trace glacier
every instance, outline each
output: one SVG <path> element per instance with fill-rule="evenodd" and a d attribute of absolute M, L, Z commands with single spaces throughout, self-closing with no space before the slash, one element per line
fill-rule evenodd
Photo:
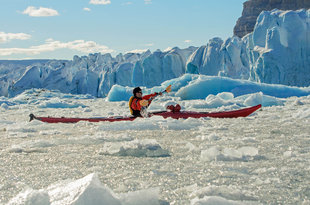
<path fill-rule="evenodd" d="M 4 85 L 8 89 L 1 91 L 1 95 L 13 97 L 28 89 L 35 88 L 43 88 L 53 90 L 58 90 L 65 93 L 80 94 L 89 94 L 98 97 L 106 97 L 112 86 L 116 84 L 123 86 L 145 86 L 150 87 L 158 85 L 165 80 L 178 77 L 185 73 L 186 60 L 194 51 L 196 47 L 190 47 L 185 49 L 174 48 L 164 52 L 158 50 L 153 53 L 147 51 L 141 54 L 137 53 L 118 54 L 115 58 L 110 54 L 102 54 L 98 53 L 80 57 L 75 55 L 72 61 L 62 61 L 52 60 L 43 64 L 26 66 L 27 67 L 22 75 L 12 75 L 11 85 L 6 81 L 0 81 L 0 85 Z"/>
<path fill-rule="evenodd" d="M 27 62 L 23 67 L 13 62 L 9 66 L 0 60 L 0 95 L 13 97 L 28 89 L 35 88 L 41 88 L 60 91 L 64 93 L 79 94 L 89 94 L 95 97 L 107 97 L 114 85 L 125 87 L 143 86 L 149 88 L 160 86 L 163 82 L 181 77 L 185 74 L 195 74 L 211 76 L 228 77 L 233 79 L 248 80 L 259 83 L 278 84 L 293 86 L 306 87 L 310 85 L 310 77 L 309 73 L 310 63 L 310 10 L 284 11 L 276 9 L 272 11 L 264 11 L 259 15 L 253 32 L 241 38 L 234 36 L 227 39 L 213 38 L 207 44 L 200 47 L 190 47 L 182 49 L 176 47 L 166 51 L 159 51 L 151 52 L 118 54 L 115 58 L 110 54 L 103 54 L 97 53 L 86 56 L 74 56 L 72 60 L 56 60 Z"/>
<path fill-rule="evenodd" d="M 189 59 L 187 63 L 187 73 L 224 76 L 241 79 L 248 79 L 257 82 L 275 84 L 281 84 L 293 86 L 309 86 L 310 78 L 309 74 L 310 62 L 310 10 L 287 11 L 275 10 L 269 11 L 263 11 L 258 18 L 253 32 L 247 35 L 241 39 L 237 37 L 232 37 L 223 42 L 220 38 L 211 39 L 208 44 L 197 49 Z"/>

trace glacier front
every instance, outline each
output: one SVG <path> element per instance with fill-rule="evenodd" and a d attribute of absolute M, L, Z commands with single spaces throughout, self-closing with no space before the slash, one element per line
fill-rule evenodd
<path fill-rule="evenodd" d="M 211 39 L 208 44 L 197 49 L 188 60 L 186 72 L 194 74 L 218 75 L 242 79 L 249 79 L 257 82 L 275 84 L 281 84 L 293 86 L 310 86 L 310 10 L 287 11 L 275 10 L 271 11 L 263 11 L 258 18 L 253 32 L 247 35 L 241 39 L 237 37 L 228 38 L 225 42 L 218 38 Z"/>

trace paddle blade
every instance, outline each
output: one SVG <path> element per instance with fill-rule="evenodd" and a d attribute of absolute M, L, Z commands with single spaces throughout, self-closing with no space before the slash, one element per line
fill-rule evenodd
<path fill-rule="evenodd" d="M 166 89 L 165 91 L 168 93 L 171 92 L 171 85 L 169 85 Z"/>

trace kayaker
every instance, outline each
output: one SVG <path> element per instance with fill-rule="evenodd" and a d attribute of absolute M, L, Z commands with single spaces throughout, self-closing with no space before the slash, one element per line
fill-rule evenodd
<path fill-rule="evenodd" d="M 136 117 L 142 117 L 141 111 L 143 107 L 148 107 L 151 103 L 154 97 L 155 97 L 158 95 L 162 95 L 162 92 L 156 93 L 156 92 L 152 94 L 143 96 L 142 93 L 142 91 L 140 87 L 137 87 L 133 89 L 133 95 L 129 100 L 129 106 L 131 114 Z"/>

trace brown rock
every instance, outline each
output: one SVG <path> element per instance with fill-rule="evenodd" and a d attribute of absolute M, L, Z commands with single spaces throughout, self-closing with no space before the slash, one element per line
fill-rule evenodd
<path fill-rule="evenodd" d="M 296 10 L 304 8 L 305 9 L 309 9 L 310 7 L 310 0 L 249 0 L 243 3 L 243 10 L 242 15 L 238 20 L 235 27 L 234 28 L 234 35 L 238 36 L 240 38 L 253 31 L 258 15 L 263 11 L 270 11 L 274 9 L 287 10 Z"/>

